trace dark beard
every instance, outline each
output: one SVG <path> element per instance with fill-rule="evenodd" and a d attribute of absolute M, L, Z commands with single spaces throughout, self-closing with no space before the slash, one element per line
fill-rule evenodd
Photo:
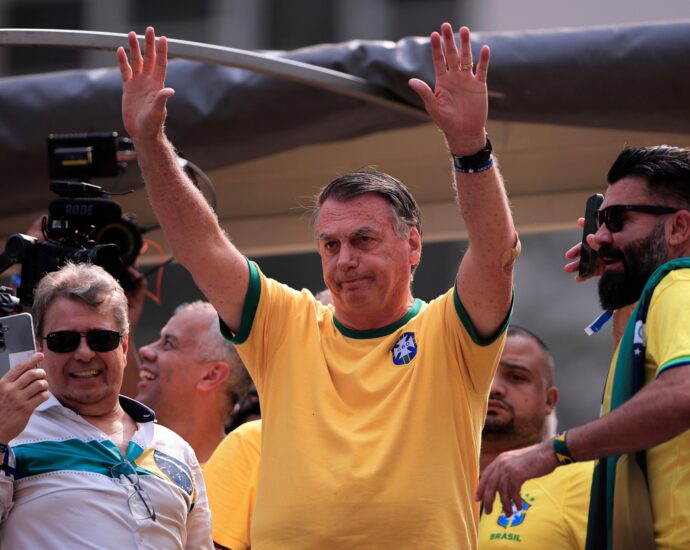
<path fill-rule="evenodd" d="M 482 433 L 482 438 L 493 439 L 501 439 L 501 436 L 513 433 L 515 424 L 514 409 L 511 404 L 502 398 L 492 394 L 489 398 L 497 400 L 504 404 L 506 408 L 510 411 L 511 415 L 509 420 L 498 420 L 487 414 Z"/>
<path fill-rule="evenodd" d="M 623 249 L 615 248 L 609 245 L 602 245 L 599 251 L 600 255 L 618 258 L 623 262 L 623 271 L 605 271 L 598 283 L 599 298 L 602 308 L 606 310 L 613 310 L 636 302 L 639 298 L 645 285 L 650 277 L 657 268 L 668 260 L 668 249 L 664 236 L 664 224 L 659 222 L 653 231 L 645 238 L 629 245 Z"/>
<path fill-rule="evenodd" d="M 514 418 L 504 422 L 494 422 L 487 416 L 482 432 L 482 438 L 489 440 L 500 440 L 505 435 L 514 433 Z"/>

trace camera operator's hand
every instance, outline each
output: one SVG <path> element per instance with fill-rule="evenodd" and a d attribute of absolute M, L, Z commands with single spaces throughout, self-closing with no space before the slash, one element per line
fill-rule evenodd
<path fill-rule="evenodd" d="M 128 36 L 131 64 L 123 47 L 118 48 L 117 54 L 123 85 L 122 109 L 124 125 L 131 138 L 136 141 L 157 138 L 163 131 L 163 126 L 167 115 L 166 102 L 174 93 L 174 89 L 164 87 L 167 64 L 167 41 L 165 37 L 160 37 L 157 42 L 153 27 L 147 27 L 145 34 L 145 51 L 142 57 L 136 33 L 130 32 Z"/>
<path fill-rule="evenodd" d="M 5 374 L 0 380 L 0 443 L 7 444 L 24 430 L 32 413 L 36 407 L 48 399 L 48 383 L 45 371 L 36 365 L 44 358 L 43 353 L 34 353 L 31 358 L 16 365 Z"/>

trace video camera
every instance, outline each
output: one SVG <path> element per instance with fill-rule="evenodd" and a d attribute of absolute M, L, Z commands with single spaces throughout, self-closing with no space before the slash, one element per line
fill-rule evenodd
<path fill-rule="evenodd" d="M 128 267 L 134 264 L 142 246 L 142 234 L 146 231 L 137 225 L 132 215 L 123 215 L 120 206 L 110 198 L 111 194 L 100 187 L 84 181 L 97 177 L 113 177 L 123 173 L 127 161 L 136 159 L 131 140 L 119 137 L 117 132 L 75 134 L 52 134 L 48 136 L 48 153 L 51 183 L 49 189 L 60 197 L 50 203 L 48 217 L 43 219 L 42 228 L 44 241 L 19 233 L 11 235 L 7 241 L 4 253 L 0 255 L 0 274 L 14 264 L 21 264 L 21 283 L 17 290 L 17 297 L 20 303 L 28 306 L 32 304 L 35 287 L 43 276 L 58 269 L 68 261 L 79 263 L 89 262 L 101 266 L 118 280 L 125 290 L 134 288 L 135 284 L 128 272 Z M 8 301 L 7 288 L 0 297 Z"/>

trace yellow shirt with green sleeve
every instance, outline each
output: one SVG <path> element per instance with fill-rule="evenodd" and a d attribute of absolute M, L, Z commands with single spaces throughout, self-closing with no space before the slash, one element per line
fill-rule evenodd
<path fill-rule="evenodd" d="M 307 290 L 299 292 L 267 278 L 250 261 L 250 283 L 240 327 L 234 341 L 255 382 L 261 400 L 263 421 L 262 462 L 252 533 L 252 547 L 263 549 L 286 548 L 475 548 L 479 512 L 472 498 L 477 485 L 479 448 L 489 388 L 503 347 L 505 324 L 490 341 L 477 338 L 454 288 L 428 304 L 417 299 L 405 316 L 390 326 L 368 331 L 351 331 L 335 320 L 333 308 L 321 305 Z"/>

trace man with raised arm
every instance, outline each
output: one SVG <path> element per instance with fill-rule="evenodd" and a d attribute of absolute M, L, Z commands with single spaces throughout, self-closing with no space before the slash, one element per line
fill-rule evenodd
<path fill-rule="evenodd" d="M 130 61 L 122 47 L 117 51 L 123 82 L 123 119 L 134 142 L 150 200 L 175 255 L 220 313 L 224 332 L 233 339 L 256 384 L 263 407 L 262 462 L 252 533 L 252 548 L 476 548 L 477 510 L 471 498 L 477 483 L 479 445 L 489 389 L 501 350 L 512 301 L 512 272 L 519 247 L 506 196 L 486 132 L 489 49 L 484 45 L 474 72 L 468 28 L 461 28 L 459 50 L 449 23 L 430 36 L 436 81 L 434 90 L 416 78 L 409 81 L 445 138 L 453 160 L 455 187 L 470 243 L 450 290 L 428 304 L 411 296 L 411 276 L 421 257 L 421 214 L 410 192 L 394 178 L 375 171 L 362 171 L 341 176 L 322 189 L 316 200 L 314 227 L 326 285 L 333 295 L 333 306 L 321 306 L 308 291 L 298 292 L 267 278 L 230 243 L 209 206 L 177 165 L 172 146 L 163 133 L 167 101 L 175 92 L 164 86 L 167 46 L 163 36 L 156 42 L 153 28 L 147 28 L 143 57 L 135 34 L 129 35 Z"/>

